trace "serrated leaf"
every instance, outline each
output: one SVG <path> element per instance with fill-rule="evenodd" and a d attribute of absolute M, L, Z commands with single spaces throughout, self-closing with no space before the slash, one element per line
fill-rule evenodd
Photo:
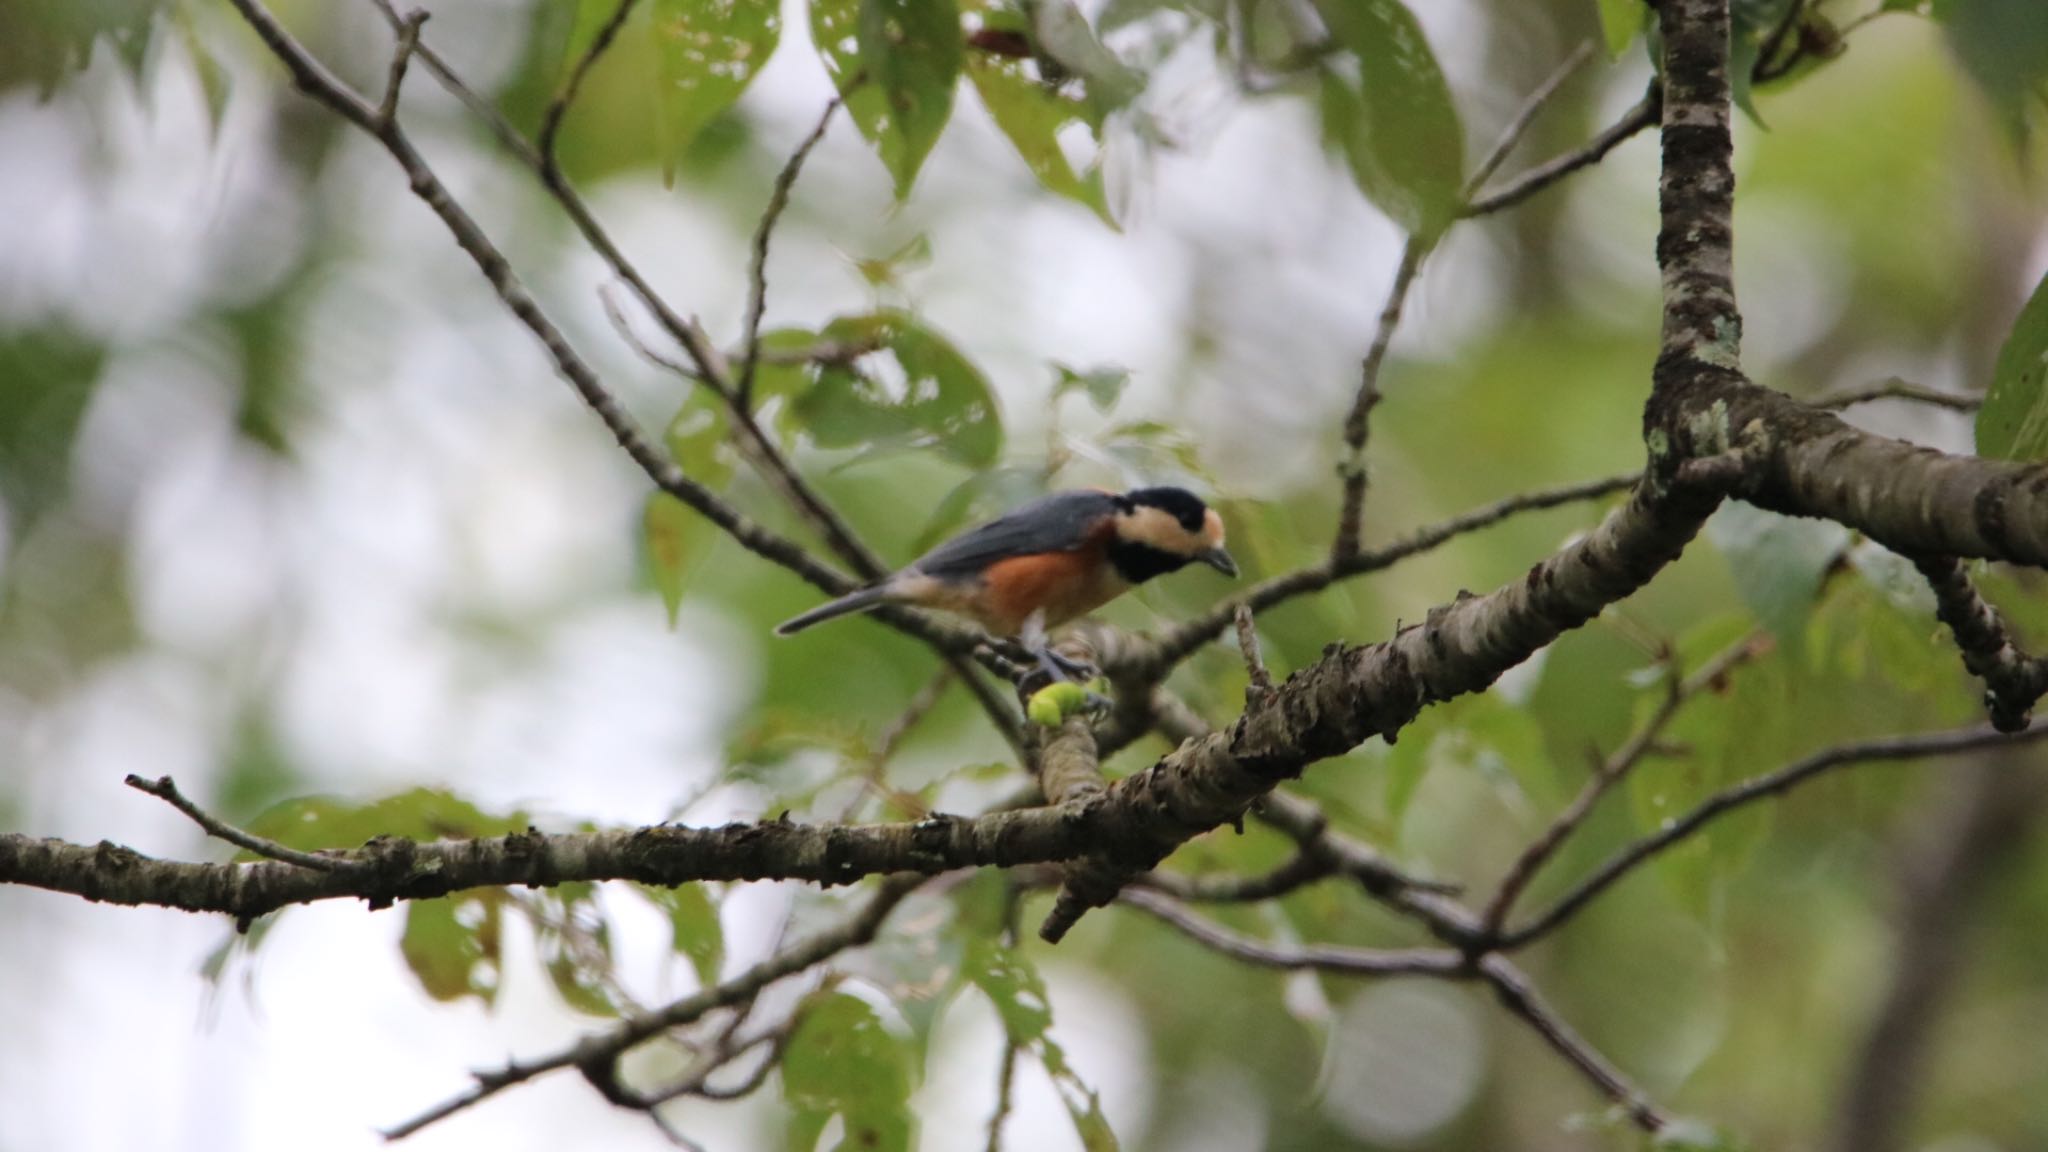
<path fill-rule="evenodd" d="M 762 0 L 654 0 L 650 27 L 655 48 L 659 93 L 656 105 L 664 179 L 672 183 L 679 158 L 704 127 L 734 104 L 774 52 L 780 36 L 780 5 Z"/>
<path fill-rule="evenodd" d="M 2019 314 L 1998 356 L 1987 395 L 1976 421 L 1976 447 L 1979 455 L 2001 459 L 2036 460 L 2048 458 L 2048 276 L 2044 276 Z"/>
<path fill-rule="evenodd" d="M 1356 84 L 1337 67 L 1326 67 L 1321 94 L 1324 138 L 1341 149 L 1359 186 L 1369 200 L 1410 233 L 1432 241 L 1456 218 L 1462 205 L 1464 149 L 1462 125 L 1441 70 L 1415 17 L 1398 0 L 1316 0 L 1316 5 L 1335 40 L 1357 64 Z"/>
<path fill-rule="evenodd" d="M 424 991 L 435 1000 L 447 1002 L 473 996 L 487 1007 L 493 1005 L 498 987 L 502 936 L 501 893 L 493 889 L 474 893 L 408 903 L 406 921 L 401 941 L 401 954 Z"/>
<path fill-rule="evenodd" d="M 811 7 L 813 38 L 858 130 L 874 147 L 893 178 L 898 199 L 906 198 L 925 159 L 950 117 L 954 87 L 963 63 L 963 36 L 955 0 L 813 0 Z"/>
<path fill-rule="evenodd" d="M 664 911 L 671 923 L 673 949 L 689 959 L 703 987 L 708 988 L 717 984 L 724 957 L 724 942 L 718 910 L 705 886 L 699 882 L 666 889 L 636 884 L 635 890 Z"/>
<path fill-rule="evenodd" d="M 810 1152 L 831 1117 L 841 1116 L 845 1133 L 837 1148 L 846 1152 L 902 1152 L 910 1147 L 913 1124 L 909 1107 L 911 1071 L 905 1043 L 887 1029 L 872 1007 L 856 996 L 828 991 L 810 998 L 799 1010 L 798 1023 L 785 1050 L 781 1070 L 785 1098 L 795 1112 L 791 1148 Z"/>
<path fill-rule="evenodd" d="M 1809 617 L 1828 569 L 1847 549 L 1850 537 L 1846 529 L 1832 522 L 1784 517 L 1737 500 L 1725 503 L 1706 524 L 1706 535 L 1727 562 L 1735 588 L 1755 617 L 1783 643 L 1795 646 L 1802 642 Z"/>
<path fill-rule="evenodd" d="M 970 468 L 992 465 L 1002 447 L 1002 425 L 987 379 L 946 340 L 918 324 L 907 314 L 895 310 L 833 320 L 821 334 L 827 340 L 859 342 L 882 350 L 852 365 L 838 364 L 815 366 L 815 384 L 795 402 L 795 417 L 821 447 L 840 448 L 896 444 L 933 447 Z"/>
<path fill-rule="evenodd" d="M 1611 58 L 1619 59 L 1646 27 L 1650 10 L 1645 0 L 1596 0 L 1605 46 Z"/>

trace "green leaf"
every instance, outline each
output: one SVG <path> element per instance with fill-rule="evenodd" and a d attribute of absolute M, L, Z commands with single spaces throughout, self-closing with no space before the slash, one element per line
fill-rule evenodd
<path fill-rule="evenodd" d="M 2044 276 L 2019 314 L 1997 360 L 1984 405 L 1976 417 L 1976 447 L 1980 456 L 2031 461 L 2048 458 L 2048 276 Z"/>
<path fill-rule="evenodd" d="M 1707 523 L 1706 535 L 1727 562 L 1736 589 L 1756 618 L 1784 644 L 1799 645 L 1827 571 L 1848 547 L 1849 531 L 1831 522 L 1785 517 L 1737 500 L 1724 504 Z"/>
<path fill-rule="evenodd" d="M 904 1042 L 887 1029 L 872 1007 L 856 996 L 827 991 L 811 998 L 799 1011 L 799 1022 L 789 1041 L 781 1067 L 785 1097 L 794 1111 L 790 1147 L 799 1152 L 810 1152 L 831 1117 L 837 1115 L 843 1119 L 844 1135 L 838 1147 L 843 1152 L 902 1152 L 910 1147 L 913 1126 L 909 1103 L 912 1071 Z"/>
<path fill-rule="evenodd" d="M 963 955 L 963 975 L 990 1000 L 1003 1024 L 1009 1044 L 1033 1052 L 1047 1071 L 1087 1152 L 1115 1152 L 1119 1145 L 1102 1111 L 1098 1094 L 1086 1085 L 1068 1063 L 1062 1049 L 1050 1036 L 1052 1017 L 1049 995 L 1036 969 L 1017 950 L 1004 947 L 985 935 L 969 939 Z"/>
<path fill-rule="evenodd" d="M 617 12 L 621 0 L 569 0 L 568 6 L 573 8 L 572 19 L 564 33 L 561 72 L 566 79 L 595 45 L 599 33 Z M 544 6 L 550 12 L 559 12 L 565 5 L 550 3 Z"/>
<path fill-rule="evenodd" d="M 435 1000 L 447 1002 L 473 996 L 487 1007 L 493 1005 L 499 982 L 502 935 L 502 891 L 488 889 L 462 895 L 408 903 L 405 927 L 401 941 L 401 954 L 424 991 Z"/>
<path fill-rule="evenodd" d="M 963 63 L 963 38 L 955 0 L 812 0 L 813 38 L 858 130 L 875 148 L 894 180 L 897 198 L 906 198 L 923 163 L 950 116 L 954 87 Z"/>
<path fill-rule="evenodd" d="M 2048 109 L 2048 21 L 2039 0 L 1933 0 L 1932 15 L 1944 28 L 1957 58 L 1990 101 L 2015 145 L 2024 145 L 2028 137 L 2029 113 Z"/>
<path fill-rule="evenodd" d="M 1097 133 L 1097 117 L 1086 102 L 1062 89 L 1050 87 L 1028 74 L 1024 61 L 979 51 L 968 58 L 966 70 L 982 102 L 996 124 L 1040 183 L 1048 190 L 1086 206 L 1112 227 L 1117 226 L 1106 202 L 1099 163 L 1077 173 L 1058 137 L 1070 124 L 1085 124 L 1091 133 Z"/>
<path fill-rule="evenodd" d="M 1116 365 L 1101 366 L 1084 371 L 1078 371 L 1063 364 L 1055 363 L 1053 367 L 1059 375 L 1054 387 L 1055 400 L 1071 392 L 1084 392 L 1098 412 L 1107 413 L 1114 408 L 1131 375 L 1128 369 Z"/>
<path fill-rule="evenodd" d="M 676 627 L 680 605 L 697 562 L 708 549 L 706 521 L 693 510 L 666 492 L 656 491 L 649 496 L 643 518 L 643 538 L 653 581 L 662 599 L 671 631 Z"/>
<path fill-rule="evenodd" d="M 1637 37 L 1643 33 L 1648 21 L 1649 7 L 1645 0 L 1596 0 L 1605 45 L 1611 58 L 1619 59 Z"/>
<path fill-rule="evenodd" d="M 1646 756 L 1630 777 L 1631 805 L 1639 828 L 1648 833 L 1690 812 L 1709 795 L 1746 778 L 1770 770 L 1790 758 L 1800 731 L 1794 722 L 1797 699 L 1783 651 L 1763 655 L 1731 672 L 1724 682 L 1693 697 L 1663 731 L 1661 743 L 1672 746 L 1674 754 Z M 1749 810 L 1724 816 L 1694 834 L 1689 843 L 1670 850 L 1654 865 L 1691 915 L 1705 919 L 1711 912 L 1722 881 L 1750 858 L 1769 826 L 1769 807 L 1756 805 Z M 1689 669 L 1745 631 L 1741 622 L 1723 618 L 1708 621 L 1680 640 L 1679 650 Z M 1651 685 L 1636 702 L 1639 722 L 1663 702 L 1665 687 Z"/>
<path fill-rule="evenodd" d="M 653 0 L 651 28 L 656 54 L 660 95 L 656 103 L 664 178 L 672 183 L 678 159 L 706 125 L 733 105 L 774 52 L 780 35 L 780 5 L 762 0 Z"/>
<path fill-rule="evenodd" d="M 1340 146 L 1365 196 L 1408 232 L 1432 241 L 1457 217 L 1462 205 L 1464 146 L 1462 126 L 1445 80 L 1416 19 L 1398 0 L 1315 0 L 1335 41 L 1358 63 L 1357 84 L 1333 67 L 1324 73 L 1322 108 L 1325 139 Z"/>
<path fill-rule="evenodd" d="M 248 822 L 247 831 L 299 850 L 354 847 L 377 835 L 425 841 L 507 835 L 528 828 L 528 816 L 518 810 L 506 816 L 491 815 L 443 790 L 418 788 L 364 804 L 351 804 L 332 797 L 316 796 L 294 799 L 275 805 Z M 238 859 L 256 858 L 244 852 Z"/>
<path fill-rule="evenodd" d="M 795 417 L 822 448 L 845 448 L 897 444 L 934 447 L 965 466 L 980 468 L 992 464 L 1002 449 L 1002 423 L 986 378 L 948 342 L 898 310 L 833 320 L 821 334 L 826 340 L 863 343 L 881 350 L 852 364 L 815 365 L 815 384 L 795 402 Z"/>
<path fill-rule="evenodd" d="M 724 943 L 718 909 L 705 885 L 697 882 L 668 889 L 635 884 L 634 889 L 666 913 L 671 923 L 675 951 L 688 957 L 703 987 L 709 988 L 717 983 L 724 956 Z"/>

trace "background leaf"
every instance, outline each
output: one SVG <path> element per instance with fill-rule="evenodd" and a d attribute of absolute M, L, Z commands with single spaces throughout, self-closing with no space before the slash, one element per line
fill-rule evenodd
<path fill-rule="evenodd" d="M 1335 40 L 1357 64 L 1356 83 L 1335 67 L 1325 69 L 1322 91 L 1324 137 L 1341 148 L 1365 196 L 1408 232 L 1433 240 L 1455 219 L 1462 204 L 1464 142 L 1462 126 L 1441 70 L 1413 14 L 1395 0 L 1318 0 L 1317 7 Z"/>
<path fill-rule="evenodd" d="M 880 356 L 864 357 L 855 363 L 817 366 L 814 384 L 795 403 L 795 416 L 820 446 L 830 448 L 890 445 L 933 447 L 962 464 L 978 468 L 993 464 L 1002 447 L 1002 425 L 987 379 L 952 344 L 919 324 L 907 313 L 891 310 L 835 320 L 820 333 L 826 340 L 856 342 L 883 350 Z"/>
<path fill-rule="evenodd" d="M 704 127 L 734 104 L 775 50 L 780 36 L 780 5 L 758 0 L 653 0 L 651 31 L 655 42 L 660 98 L 656 101 L 664 178 L 672 181 L 679 158 Z"/>
<path fill-rule="evenodd" d="M 913 1125 L 909 1105 L 911 1082 L 910 1064 L 904 1042 L 890 1032 L 867 1002 L 846 993 L 826 992 L 814 997 L 800 1009 L 799 1022 L 787 1046 L 781 1069 L 785 1096 L 793 1111 L 791 1148 L 809 1152 L 833 1115 L 843 1118 L 845 1134 L 838 1148 L 863 1152 L 905 1152 L 910 1146 Z"/>
<path fill-rule="evenodd" d="M 2048 276 L 2044 276 L 2019 314 L 1997 360 L 1988 393 L 1976 420 L 1976 446 L 1980 456 L 2031 461 L 2048 458 Z"/>

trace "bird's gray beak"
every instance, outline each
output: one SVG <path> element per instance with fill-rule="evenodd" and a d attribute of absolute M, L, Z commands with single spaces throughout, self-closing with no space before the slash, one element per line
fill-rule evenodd
<path fill-rule="evenodd" d="M 1239 569 L 1230 555 L 1221 545 L 1204 550 L 1196 555 L 1198 560 L 1209 565 L 1228 577 L 1236 578 L 1239 574 Z"/>

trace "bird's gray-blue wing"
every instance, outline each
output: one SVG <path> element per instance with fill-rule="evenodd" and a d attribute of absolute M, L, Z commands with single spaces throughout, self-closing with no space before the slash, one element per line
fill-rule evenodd
<path fill-rule="evenodd" d="M 976 576 L 996 561 L 1013 556 L 1077 550 L 1089 542 L 1090 532 L 1118 510 L 1118 496 L 1094 489 L 1056 492 L 1023 505 L 997 519 L 970 530 L 935 547 L 911 566 L 930 577 L 961 579 Z"/>

